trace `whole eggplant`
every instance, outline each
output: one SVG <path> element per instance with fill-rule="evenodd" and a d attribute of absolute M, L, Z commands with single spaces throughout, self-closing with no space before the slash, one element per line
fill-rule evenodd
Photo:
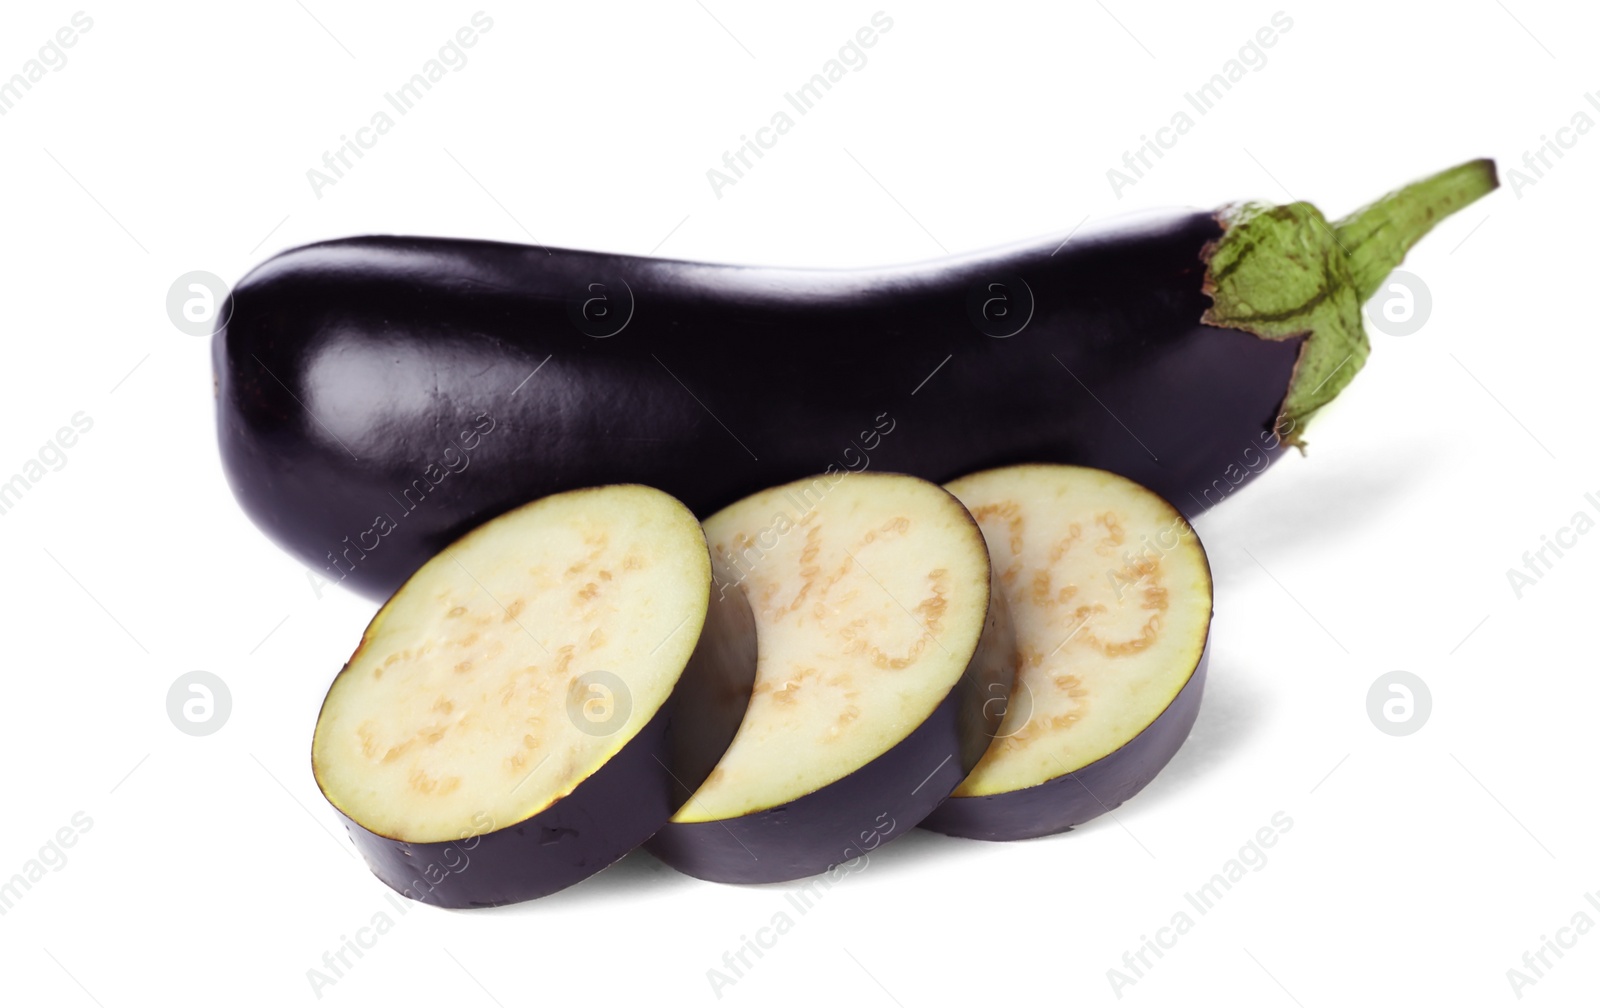
<path fill-rule="evenodd" d="M 1415 241 L 1446 215 L 1496 187 L 1493 162 L 1472 161 L 1402 189 L 1335 223 L 1304 202 L 1154 213 L 1005 248 L 901 267 L 844 271 L 727 266 L 476 241 L 405 237 L 357 237 L 292 249 L 255 268 L 231 293 L 214 346 L 220 450 L 229 482 L 250 517 L 320 577 L 384 597 L 436 552 L 481 522 L 534 498 L 578 487 L 636 481 L 668 491 L 703 516 L 757 490 L 825 469 L 898 471 L 940 482 L 976 470 L 1032 460 L 1105 468 L 1148 486 L 1193 516 L 1257 474 L 1299 436 L 1305 421 L 1343 387 L 1367 357 L 1361 307 Z"/>

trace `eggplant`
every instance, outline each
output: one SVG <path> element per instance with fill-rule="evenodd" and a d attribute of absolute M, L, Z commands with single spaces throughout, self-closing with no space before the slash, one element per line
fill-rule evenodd
<path fill-rule="evenodd" d="M 1014 674 L 1015 648 L 981 532 L 970 514 L 944 489 L 915 477 L 876 473 L 818 476 L 751 496 L 715 514 L 705 524 L 708 539 L 753 609 L 759 652 L 753 695 L 738 733 L 710 776 L 646 845 L 656 856 L 688 875 L 721 882 L 777 882 L 817 874 L 857 860 L 906 833 L 939 804 L 976 764 L 997 731 Z"/>
<path fill-rule="evenodd" d="M 1304 422 L 1343 388 L 1368 356 L 1361 305 L 1434 223 L 1497 186 L 1493 162 L 1473 161 L 1404 188 L 1335 223 L 1304 202 L 1151 213 L 998 249 L 908 266 L 858 270 L 750 268 L 442 238 L 362 236 L 285 251 L 256 268 L 232 291 L 213 345 L 220 453 L 232 489 L 255 523 L 322 577 L 380 598 L 465 530 L 532 498 L 585 486 L 635 481 L 664 489 L 704 516 L 756 491 L 813 473 L 883 469 L 942 482 L 966 472 L 1035 460 L 1108 469 L 1144 484 L 1193 514 L 1222 500 L 1302 437 Z"/>
<path fill-rule="evenodd" d="M 555 495 L 520 507 L 474 530 L 422 566 L 379 611 L 329 690 L 317 721 L 312 750 L 313 774 L 377 878 L 411 899 L 449 908 L 492 906 L 544 896 L 592 875 L 639 845 L 675 812 L 717 763 L 741 722 L 755 673 L 755 634 L 750 609 L 739 591 L 723 591 L 701 527 L 686 506 L 656 489 L 619 484 Z"/>
<path fill-rule="evenodd" d="M 1061 465 L 1024 465 L 971 474 L 947 485 L 979 521 L 999 575 L 999 584 L 1014 625 L 1018 660 L 1014 685 L 997 735 L 976 767 L 921 825 L 939 833 L 989 840 L 1014 840 L 1062 832 L 1116 808 L 1148 784 L 1178 751 L 1196 719 L 1203 689 L 1212 613 L 1212 583 L 1206 555 L 1192 528 L 1173 505 L 1135 482 L 1105 471 Z"/>

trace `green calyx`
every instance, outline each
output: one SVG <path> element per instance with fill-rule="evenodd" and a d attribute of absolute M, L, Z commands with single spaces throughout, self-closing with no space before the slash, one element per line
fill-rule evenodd
<path fill-rule="evenodd" d="M 1305 421 L 1342 391 L 1365 362 L 1370 350 L 1361 315 L 1363 306 L 1416 242 L 1439 221 L 1498 187 L 1493 161 L 1485 159 L 1462 164 L 1388 194 L 1337 222 L 1329 222 L 1316 207 L 1302 201 L 1276 206 L 1251 202 L 1227 206 L 1216 214 L 1224 234 L 1201 252 L 1207 267 L 1203 290 L 1214 302 L 1201 318 L 1206 324 L 1243 330 L 1266 340 L 1305 336 L 1276 425 L 1286 441 L 1298 446 Z"/>

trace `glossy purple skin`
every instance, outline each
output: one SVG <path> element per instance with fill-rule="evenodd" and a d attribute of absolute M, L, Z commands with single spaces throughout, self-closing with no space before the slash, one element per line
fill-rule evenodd
<path fill-rule="evenodd" d="M 668 714 L 661 710 L 623 750 L 573 791 L 546 810 L 522 822 L 454 842 L 409 843 L 374 834 L 341 813 L 349 835 L 377 878 L 408 898 L 447 908 L 476 908 L 502 905 L 547 896 L 597 873 L 642 843 L 676 810 L 671 798 L 677 787 L 661 755 L 668 750 Z"/>
<path fill-rule="evenodd" d="M 1010 694 L 1015 671 L 1015 640 L 1012 622 L 991 570 L 991 601 L 980 640 L 964 674 L 924 721 L 906 737 L 872 761 L 837 780 L 791 802 L 734 818 L 695 823 L 668 822 L 645 846 L 652 854 L 684 873 L 707 880 L 730 883 L 770 883 L 816 875 L 852 862 L 912 829 L 955 789 L 981 757 L 999 725 L 1003 711 L 993 700 Z M 796 749 L 812 743 L 797 740 Z"/>
<path fill-rule="evenodd" d="M 1142 790 L 1170 762 L 1190 733 L 1199 711 L 1209 655 L 1209 639 L 1192 674 L 1168 706 L 1148 727 L 1117 750 L 1079 770 L 1024 789 L 987 796 L 951 797 L 919 824 L 924 828 L 953 836 L 994 841 L 1026 839 L 1064 832 L 1113 810 Z"/>
<path fill-rule="evenodd" d="M 570 793 L 530 818 L 454 842 L 410 843 L 372 833 L 341 812 L 347 831 L 376 877 L 408 898 L 448 908 L 489 907 L 538 898 L 565 888 L 595 874 L 640 845 L 662 825 L 704 781 L 731 742 L 747 706 L 755 675 L 755 631 L 751 612 L 741 592 L 713 590 L 706 626 L 669 699 L 620 751 Z"/>
<path fill-rule="evenodd" d="M 646 850 L 681 872 L 706 880 L 728 883 L 765 883 L 786 881 L 817 875 L 850 861 L 909 831 L 952 792 L 969 771 L 957 755 L 961 746 L 959 698 L 953 691 L 916 730 L 886 753 L 852 773 L 793 802 L 730 819 L 693 823 L 668 822 L 646 844 Z"/>
<path fill-rule="evenodd" d="M 1279 452 L 1261 452 L 1289 383 L 1300 340 L 1270 342 L 1240 331 L 1205 326 L 1202 250 L 1221 230 L 1208 211 L 1173 211 L 998 250 L 903 267 L 848 271 L 723 266 L 472 241 L 391 237 L 352 238 L 292 250 L 263 263 L 235 288 L 214 346 L 221 456 L 229 482 L 255 522 L 321 576 L 380 598 L 447 543 L 496 514 L 551 492 L 621 481 L 655 485 L 684 501 L 702 517 L 750 493 L 828 468 L 898 471 L 941 482 L 972 471 L 1020 462 L 1063 462 L 1109 469 L 1148 486 L 1193 514 L 1219 501 Z M 472 452 L 446 455 L 475 416 L 496 422 Z M 393 526 L 384 535 L 371 531 L 381 515 Z"/>

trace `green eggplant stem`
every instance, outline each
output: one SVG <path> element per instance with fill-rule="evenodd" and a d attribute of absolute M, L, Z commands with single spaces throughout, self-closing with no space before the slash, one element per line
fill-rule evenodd
<path fill-rule="evenodd" d="M 1203 289 L 1213 302 L 1202 318 L 1205 323 L 1247 331 L 1263 339 L 1305 338 L 1275 426 L 1286 442 L 1302 447 L 1304 422 L 1345 388 L 1367 358 L 1370 348 L 1362 317 L 1363 306 L 1412 247 L 1440 221 L 1498 187 L 1494 163 L 1483 158 L 1459 165 L 1389 193 L 1337 222 L 1329 222 L 1313 205 L 1301 201 L 1280 205 L 1251 202 L 1229 205 L 1216 213 L 1224 233 L 1201 253 L 1207 268 Z"/>
<path fill-rule="evenodd" d="M 1376 293 L 1385 278 L 1400 264 L 1408 251 L 1439 222 L 1499 186 L 1494 162 L 1486 158 L 1463 163 L 1390 193 L 1334 223 L 1334 231 L 1349 260 L 1351 274 L 1358 296 L 1364 302 Z"/>

